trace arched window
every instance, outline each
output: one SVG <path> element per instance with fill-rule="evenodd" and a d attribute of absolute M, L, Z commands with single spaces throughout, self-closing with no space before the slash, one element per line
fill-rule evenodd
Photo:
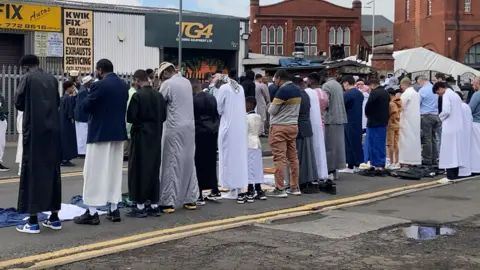
<path fill-rule="evenodd" d="M 283 29 L 281 26 L 277 28 L 277 43 L 279 44 L 283 44 Z"/>
<path fill-rule="evenodd" d="M 343 44 L 344 40 L 343 34 L 343 30 L 342 28 L 338 28 L 336 32 L 336 40 L 338 45 Z"/>
<path fill-rule="evenodd" d="M 266 44 L 267 42 L 268 31 L 266 26 L 263 26 L 261 30 L 261 42 L 262 44 Z"/>
<path fill-rule="evenodd" d="M 305 44 L 309 44 L 310 42 L 309 37 L 310 31 L 308 27 L 305 27 L 303 30 L 303 41 Z"/>
<path fill-rule="evenodd" d="M 349 57 L 351 53 L 350 49 L 351 37 L 351 32 L 349 28 L 347 28 L 349 27 L 345 28 L 343 38 L 344 36 L 343 41 L 344 45 L 345 57 Z"/>
<path fill-rule="evenodd" d="M 334 28 L 332 28 L 334 27 L 330 28 L 329 33 L 329 43 L 330 45 L 334 45 L 336 42 L 336 37 L 335 39 L 336 33 L 336 32 Z"/>
<path fill-rule="evenodd" d="M 276 33 L 275 27 L 271 26 L 269 30 L 269 42 L 270 44 L 274 44 L 275 43 Z"/>
<path fill-rule="evenodd" d="M 315 44 L 316 46 L 317 42 L 317 31 L 316 27 L 312 27 L 310 35 L 310 42 L 311 44 Z"/>
<path fill-rule="evenodd" d="M 471 7 L 472 3 L 471 5 L 471 0 L 465 0 L 464 9 L 465 9 L 465 13 L 471 13 Z"/>
<path fill-rule="evenodd" d="M 464 64 L 474 66 L 480 66 L 480 43 L 478 43 L 469 48 L 464 57 Z"/>
<path fill-rule="evenodd" d="M 405 21 L 409 21 L 410 17 L 410 0 L 405 0 Z"/>
<path fill-rule="evenodd" d="M 432 0 L 428 0 L 427 3 L 427 16 L 431 16 L 432 12 Z"/>
<path fill-rule="evenodd" d="M 295 36 L 295 41 L 298 42 L 302 42 L 303 38 L 302 37 L 302 31 L 301 27 L 297 26 L 299 27 L 296 27 Z"/>

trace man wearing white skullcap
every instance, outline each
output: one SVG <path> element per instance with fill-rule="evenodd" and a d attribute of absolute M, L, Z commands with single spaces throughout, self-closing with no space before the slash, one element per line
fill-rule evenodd
<path fill-rule="evenodd" d="M 84 156 L 86 153 L 86 149 L 88 130 L 88 113 L 86 113 L 82 106 L 83 100 L 87 99 L 88 92 L 93 82 L 93 78 L 91 76 L 87 76 L 82 78 L 81 82 L 81 86 L 77 96 L 76 95 L 76 100 L 74 114 L 75 123 L 77 140 L 77 148 L 79 156 Z"/>

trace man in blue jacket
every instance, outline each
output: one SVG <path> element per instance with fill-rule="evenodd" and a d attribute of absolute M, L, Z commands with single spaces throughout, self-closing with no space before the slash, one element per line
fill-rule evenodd
<path fill-rule="evenodd" d="M 121 199 L 123 156 L 124 141 L 127 140 L 126 125 L 125 119 L 127 106 L 129 86 L 113 72 L 114 68 L 112 62 L 104 58 L 96 63 L 96 71 L 100 80 L 94 83 L 82 105 L 85 111 L 89 113 L 87 147 L 84 169 L 83 173 L 84 177 L 83 199 L 85 204 L 89 207 L 85 213 L 74 220 L 76 224 L 100 225 L 99 215 L 96 208 L 105 205 L 110 204 L 107 218 L 113 222 L 121 222 L 120 213 L 117 206 Z"/>

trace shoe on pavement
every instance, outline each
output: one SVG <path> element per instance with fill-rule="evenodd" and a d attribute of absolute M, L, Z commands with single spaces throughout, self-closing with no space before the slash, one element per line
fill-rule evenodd
<path fill-rule="evenodd" d="M 112 222 L 121 222 L 121 218 L 119 209 L 117 209 L 113 211 L 112 212 L 109 208 L 107 215 L 107 219 L 111 221 Z"/>
<path fill-rule="evenodd" d="M 285 190 L 281 190 L 277 188 L 274 189 L 274 190 L 266 192 L 266 196 L 269 197 L 283 198 L 287 198 L 288 196 L 288 195 Z"/>
<path fill-rule="evenodd" d="M 100 223 L 100 221 L 98 213 L 93 214 L 95 215 L 90 215 L 90 213 L 88 209 L 83 215 L 74 218 L 74 222 L 75 224 L 84 225 L 99 225 Z"/>
<path fill-rule="evenodd" d="M 130 211 L 126 213 L 126 216 L 134 218 L 146 218 L 148 216 L 145 208 L 141 210 L 136 207 L 133 208 L 132 207 Z"/>
<path fill-rule="evenodd" d="M 161 212 L 159 208 L 158 207 L 154 208 L 150 206 L 148 207 L 146 207 L 146 212 L 149 217 L 159 217 L 161 216 L 160 212 Z"/>
<path fill-rule="evenodd" d="M 338 171 L 340 172 L 338 173 L 353 174 L 355 173 L 355 170 L 354 169 L 346 168 Z"/>
<path fill-rule="evenodd" d="M 254 203 L 255 199 L 254 201 L 254 193 L 247 193 L 246 196 L 247 202 L 250 203 Z"/>
<path fill-rule="evenodd" d="M 245 204 L 247 201 L 247 194 L 245 193 L 240 193 L 239 195 L 238 193 L 237 199 L 237 203 L 240 204 Z"/>
<path fill-rule="evenodd" d="M 256 192 L 256 196 L 253 198 L 256 200 L 267 200 L 267 195 L 266 197 L 265 191 L 261 190 L 263 191 L 258 191 Z"/>
<path fill-rule="evenodd" d="M 206 204 L 205 199 L 203 195 L 199 195 L 201 196 L 197 199 L 196 205 L 197 203 L 197 206 L 202 206 Z"/>
<path fill-rule="evenodd" d="M 40 228 L 39 224 L 31 224 L 33 225 L 26 223 L 28 224 L 22 225 L 18 225 L 16 228 L 17 231 L 23 233 L 32 234 L 36 234 L 40 233 Z"/>
<path fill-rule="evenodd" d="M 53 230 L 60 230 L 62 229 L 62 225 L 60 220 L 55 221 L 45 220 L 42 224 L 43 227 L 49 228 Z"/>
<path fill-rule="evenodd" d="M 7 167 L 2 164 L 0 164 L 0 172 L 5 172 L 10 171 L 10 168 Z"/>
<path fill-rule="evenodd" d="M 321 192 L 324 192 L 328 194 L 335 195 L 337 194 L 336 184 L 332 181 L 331 180 L 328 180 L 324 181 L 319 184 L 319 188 Z"/>
<path fill-rule="evenodd" d="M 221 192 L 215 193 L 211 192 L 213 193 L 211 193 L 208 195 L 207 195 L 206 199 L 211 201 L 215 201 L 220 200 L 222 199 L 222 195 Z"/>
<path fill-rule="evenodd" d="M 197 204 L 195 203 L 186 203 L 188 204 L 184 204 L 184 208 L 188 210 L 196 210 L 197 208 Z"/>
<path fill-rule="evenodd" d="M 302 194 L 299 188 L 297 187 L 298 188 L 291 189 L 287 189 L 286 192 L 288 194 L 296 196 L 300 196 Z"/>
<path fill-rule="evenodd" d="M 159 207 L 161 212 L 164 213 L 168 213 L 166 214 L 173 213 L 175 212 L 175 208 L 172 206 L 161 206 Z"/>

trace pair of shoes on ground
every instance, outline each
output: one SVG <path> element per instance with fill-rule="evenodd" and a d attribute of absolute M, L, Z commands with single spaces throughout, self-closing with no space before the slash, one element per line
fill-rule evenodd
<path fill-rule="evenodd" d="M 366 170 L 362 170 L 364 171 L 359 172 L 359 175 L 370 177 L 380 177 L 387 176 L 388 174 L 388 172 L 386 170 L 382 169 L 380 170 L 373 167 L 370 168 Z"/>
<path fill-rule="evenodd" d="M 275 189 L 271 191 L 267 191 L 266 194 L 267 197 L 283 198 L 287 198 L 289 194 L 290 195 L 299 196 L 302 194 L 299 188 L 297 187 L 298 188 L 290 189 L 292 188 L 286 189 L 281 189 L 275 188 Z"/>
<path fill-rule="evenodd" d="M 219 193 L 210 193 L 209 195 L 205 196 L 202 195 L 204 194 L 201 194 L 196 203 L 198 206 L 202 206 L 206 204 L 206 201 L 215 201 L 222 200 L 222 196 L 221 192 L 217 192 Z"/>
<path fill-rule="evenodd" d="M 32 224 L 26 223 L 28 224 L 16 226 L 18 227 L 15 229 L 19 232 L 23 233 L 32 234 L 36 234 L 40 233 L 40 226 L 37 222 L 37 224 Z M 62 228 L 61 221 L 54 221 L 46 220 L 42 222 L 42 226 L 53 230 L 61 230 Z"/>
<path fill-rule="evenodd" d="M 389 170 L 396 170 L 401 169 L 401 165 L 398 163 L 390 163 L 392 164 L 387 164 L 385 168 Z"/>
<path fill-rule="evenodd" d="M 240 193 L 237 199 L 237 202 L 238 204 L 253 203 L 256 201 L 254 200 L 267 200 L 267 196 L 265 192 L 263 191 L 256 191 L 256 194 L 253 192 Z"/>

